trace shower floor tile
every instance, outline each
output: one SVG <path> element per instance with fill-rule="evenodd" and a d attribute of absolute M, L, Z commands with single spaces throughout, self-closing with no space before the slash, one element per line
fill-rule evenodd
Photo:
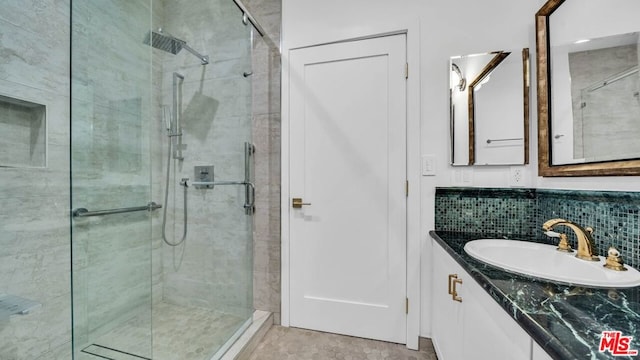
<path fill-rule="evenodd" d="M 307 330 L 277 326 L 272 326 L 248 360 L 313 360 L 320 359 L 324 360 L 335 359 L 368 360 L 438 360 L 430 340 L 421 340 L 420 351 L 409 350 L 403 345 L 353 337 Z"/>
<path fill-rule="evenodd" d="M 153 360 L 209 360 L 213 355 L 235 332 L 246 320 L 238 317 L 206 309 L 180 306 L 166 303 L 160 303 L 154 307 L 153 325 L 154 331 Z"/>
<path fill-rule="evenodd" d="M 162 302 L 155 305 L 153 309 L 153 360 L 208 360 L 246 320 L 238 317 L 203 308 L 181 306 Z M 148 341 L 149 325 L 136 318 L 93 341 L 97 345 L 136 355 L 144 358 L 149 357 Z M 80 359 L 97 359 L 93 356 L 81 353 Z M 116 360 L 130 360 L 130 356 L 121 359 L 116 356 Z"/>

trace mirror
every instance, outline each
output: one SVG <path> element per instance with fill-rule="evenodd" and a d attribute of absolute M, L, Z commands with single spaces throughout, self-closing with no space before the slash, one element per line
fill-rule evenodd
<path fill-rule="evenodd" d="M 495 51 L 487 53 L 450 57 L 450 112 L 451 164 L 455 166 L 478 165 L 520 165 L 528 163 L 529 93 L 529 49 L 511 51 Z"/>
<path fill-rule="evenodd" d="M 640 175 L 640 111 L 640 75 L 638 71 L 640 24 L 637 19 L 640 9 L 640 0 L 592 0 L 587 2 L 575 0 L 550 0 L 536 13 L 537 51 L 538 120 L 539 175 L 547 176 Z"/>

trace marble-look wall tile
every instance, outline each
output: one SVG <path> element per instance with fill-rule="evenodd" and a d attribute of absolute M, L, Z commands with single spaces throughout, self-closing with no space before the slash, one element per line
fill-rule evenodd
<path fill-rule="evenodd" d="M 143 254 L 154 253 L 151 284 L 156 302 L 163 297 L 162 281 L 173 274 L 165 271 L 173 266 L 173 253 L 157 256 L 162 249 L 160 211 L 151 215 L 152 251 L 136 241 L 146 237 L 134 222 L 128 225 L 99 221 L 84 234 L 77 234 L 80 248 L 70 260 L 68 201 L 69 197 L 69 70 L 69 32 L 70 2 L 66 0 L 46 0 L 29 3 L 9 0 L 0 14 L 0 57 L 5 65 L 0 70 L 0 93 L 35 99 L 47 99 L 48 115 L 49 167 L 42 170 L 1 169 L 0 182 L 4 185 L 0 194 L 7 211 L 0 211 L 1 241 L 11 245 L 1 247 L 2 266 L 10 267 L 13 280 L 0 282 L 2 290 L 28 295 L 43 303 L 43 307 L 27 316 L 13 318 L 1 328 L 0 359 L 69 359 L 70 347 L 70 322 L 69 263 L 79 270 L 92 268 L 93 273 L 79 271 L 75 279 L 86 285 L 97 279 L 106 281 L 112 276 L 114 286 L 129 288 L 125 290 L 107 286 L 97 288 L 91 301 L 108 303 L 110 292 L 129 293 L 131 301 L 113 302 L 111 309 L 126 305 L 132 312 L 149 291 L 138 286 L 149 281 L 132 278 L 122 282 L 114 281 L 121 277 L 110 272 L 108 264 L 118 252 L 117 262 L 147 269 Z M 74 29 L 94 40 L 74 49 L 74 117 L 87 115 L 94 127 L 77 124 L 74 159 L 98 170 L 93 173 L 73 173 L 87 190 L 116 185 L 118 197 L 108 193 L 74 194 L 74 201 L 108 207 L 122 206 L 123 202 L 163 198 L 162 181 L 167 144 L 161 105 L 167 102 L 170 86 L 165 79 L 170 69 L 153 72 L 151 83 L 161 91 L 155 93 L 150 104 L 143 99 L 132 112 L 128 104 L 146 89 L 147 84 L 130 86 L 146 80 L 146 72 L 126 73 L 147 58 L 148 48 L 140 45 L 140 38 L 130 39 L 131 48 L 112 51 L 98 44 L 116 45 L 112 40 L 126 35 L 120 30 L 130 25 L 122 22 L 137 10 L 134 3 L 120 2 L 113 9 L 107 4 L 97 4 L 100 11 L 73 11 L 78 23 L 93 24 L 94 31 L 82 26 Z M 189 94 L 208 96 L 222 103 L 209 117 L 215 118 L 210 130 L 216 133 L 218 125 L 236 131 L 251 117 L 240 112 L 251 99 L 236 96 L 246 80 L 225 79 L 226 74 L 241 74 L 248 66 L 235 60 L 239 53 L 232 32 L 224 21 L 213 23 L 209 20 L 232 2 L 221 3 L 210 12 L 199 11 L 195 6 L 172 2 L 167 6 L 160 0 L 153 5 L 154 22 L 169 23 L 166 12 L 175 17 L 176 33 L 185 37 L 194 48 L 206 50 L 212 41 L 215 46 L 207 53 L 215 64 L 202 75 L 197 59 L 185 53 L 179 56 L 165 55 L 166 63 L 177 62 L 193 82 L 184 84 Z M 196 262 L 219 278 L 228 278 L 208 294 L 224 294 L 220 301 L 230 304 L 239 301 L 230 294 L 239 293 L 235 285 L 251 279 L 251 271 L 230 276 L 219 268 L 220 264 L 251 269 L 244 261 L 253 261 L 247 248 L 229 246 L 229 241 L 241 238 L 245 233 L 233 232 L 234 228 L 248 228 L 245 215 L 230 217 L 229 211 L 217 210 L 210 214 L 196 217 L 195 231 L 205 235 L 207 230 L 198 230 L 198 222 L 207 228 L 214 221 L 227 221 L 229 227 L 209 236 L 195 236 L 204 241 L 220 238 L 208 252 L 193 254 Z M 269 233 L 272 244 L 258 261 L 267 260 L 257 282 L 269 284 L 264 306 L 257 301 L 257 306 L 279 310 L 279 248 L 273 240 L 279 238 L 279 219 L 279 209 L 273 209 L 280 192 L 272 182 L 279 177 L 279 154 L 272 149 L 280 147 L 271 144 L 268 151 L 270 171 L 264 173 L 261 197 L 267 200 L 267 221 L 254 231 Z M 214 140 L 212 148 L 206 136 L 201 136 L 206 124 L 196 122 L 188 145 L 199 155 L 198 145 L 220 153 L 220 176 L 235 177 L 241 173 L 242 150 L 225 151 L 233 141 L 223 135 Z M 132 188 L 117 188 L 121 184 L 148 184 L 148 177 L 131 172 L 149 173 L 140 165 L 145 161 L 134 153 L 100 156 L 114 149 L 109 142 L 114 136 L 123 141 L 122 146 L 148 148 L 153 143 L 150 168 L 153 174 L 151 192 L 139 193 L 140 198 L 129 196 L 137 191 Z M 272 84 L 255 92 L 267 94 L 273 104 L 263 106 L 262 114 L 279 115 L 279 84 L 279 56 L 271 50 L 265 70 L 256 71 Z M 97 319 L 80 327 L 78 331 L 107 328 L 102 321 L 115 313 L 102 306 L 92 310 L 93 304 L 78 304 L 77 320 Z M 241 192 L 219 191 L 219 198 L 209 197 L 206 191 L 192 193 L 197 212 L 210 200 L 234 208 L 242 205 Z M 279 1 L 264 5 L 264 24 L 269 30 L 279 28 Z M 107 122 L 112 117 L 136 119 L 140 115 L 153 119 L 150 126 L 135 123 L 112 129 Z M 208 80 L 217 89 L 227 89 L 226 93 L 197 93 L 200 80 Z M 211 31 L 190 30 L 193 24 L 207 25 Z M 144 34 L 149 27 L 141 20 L 137 32 Z M 192 157 L 199 163 L 211 161 L 205 155 Z M 114 58 L 120 66 L 114 72 L 108 60 Z M 191 175 L 191 163 L 178 171 Z M 124 245 L 126 234 L 135 234 L 131 243 Z M 200 112 L 204 103 L 191 96 Z M 155 65 L 165 63 L 154 55 Z M 119 174 L 104 174 L 110 170 L 119 170 Z M 57 325 L 48 327 L 36 326 L 44 323 Z M 116 99 L 110 98 L 107 93 L 118 94 Z M 228 126 L 217 120 L 228 119 Z M 181 16 L 195 21 L 180 21 Z M 38 285 L 30 289 L 22 284 Z M 113 241 L 102 241 L 106 235 Z M 27 266 L 33 270 L 21 273 Z M 137 219 L 143 224 L 149 219 Z M 172 231 L 180 233 L 177 225 Z M 32 199 L 34 206 L 27 206 Z"/>
<path fill-rule="evenodd" d="M 640 134 L 637 118 L 640 113 L 640 96 L 638 91 L 637 74 L 628 74 L 622 78 L 618 78 L 621 73 L 627 72 L 638 64 L 638 45 L 634 44 L 608 48 L 575 52 L 569 54 L 568 58 L 570 70 L 573 117 L 574 158 L 580 158 L 600 160 L 605 159 L 635 158 L 640 151 L 640 143 L 636 140 Z M 599 85 L 614 78 L 618 79 L 603 86 Z M 604 117 L 608 121 L 601 121 Z"/>
<path fill-rule="evenodd" d="M 164 271 L 163 250 L 165 245 L 162 236 L 162 223 L 164 207 L 166 206 L 164 197 L 165 179 L 166 174 L 163 170 L 166 163 L 166 157 L 169 138 L 166 129 L 170 109 L 163 106 L 163 91 L 159 91 L 163 86 L 163 63 L 165 58 L 173 55 L 152 49 L 152 89 L 156 89 L 151 95 L 151 111 L 150 126 L 151 152 L 150 156 L 151 164 L 151 199 L 163 205 L 163 209 L 151 215 L 152 261 L 152 303 L 155 308 L 164 298 Z M 164 0 L 153 1 L 152 12 L 152 29 L 156 29 L 161 26 L 164 18 L 165 8 Z"/>
<path fill-rule="evenodd" d="M 253 73 L 253 137 L 256 147 L 255 164 L 256 204 L 254 242 L 254 271 L 253 275 L 254 297 L 254 305 L 256 309 L 274 312 L 276 324 L 280 322 L 280 283 L 281 253 L 280 230 L 280 176 L 281 172 L 280 155 L 281 140 L 280 103 L 280 87 L 281 65 L 279 49 L 281 16 L 281 0 L 247 0 L 245 4 L 251 13 L 267 32 L 267 36 L 254 41 L 252 60 Z"/>
<path fill-rule="evenodd" d="M 253 45 L 251 68 L 253 75 L 249 79 L 237 76 L 248 70 L 248 65 L 237 59 L 242 53 L 236 42 L 246 35 L 234 29 L 236 19 L 230 15 L 223 21 L 203 23 L 205 17 L 218 19 L 221 14 L 234 14 L 238 9 L 212 6 L 204 8 L 182 8 L 180 2 L 164 3 L 165 16 L 157 20 L 164 29 L 185 40 L 193 47 L 211 57 L 211 64 L 203 68 L 190 54 L 164 55 L 162 65 L 162 100 L 165 105 L 171 102 L 172 72 L 177 70 L 186 77 L 182 85 L 182 102 L 193 102 L 190 111 L 183 115 L 184 125 L 185 160 L 177 165 L 170 187 L 171 210 L 169 216 L 172 240 L 182 235 L 182 188 L 176 185 L 181 177 L 192 177 L 192 165 L 215 164 L 216 179 L 231 179 L 242 178 L 242 148 L 237 147 L 237 134 L 242 134 L 247 119 L 252 119 L 252 139 L 256 146 L 255 156 L 256 210 L 254 217 L 254 265 L 254 285 L 254 308 L 279 312 L 280 213 L 280 56 L 272 38 L 279 41 L 281 2 L 270 0 L 245 4 L 270 34 L 268 39 L 256 38 Z M 236 257 L 242 249 L 229 246 L 240 241 L 231 229 L 246 226 L 243 216 L 224 209 L 209 209 L 212 203 L 241 207 L 243 195 L 240 189 L 196 190 L 189 188 L 189 228 L 188 243 L 183 250 L 166 247 L 162 258 L 164 273 L 163 298 L 168 301 L 211 306 L 221 304 L 206 297 L 213 286 L 222 298 L 238 291 L 225 285 L 225 279 L 240 259 Z M 204 273 L 210 275 L 207 282 L 197 273 L 211 267 L 207 259 L 216 265 Z M 252 117 L 245 117 L 242 112 L 248 108 L 247 100 L 251 101 Z M 214 261 L 229 256 L 236 261 Z M 262 243 L 268 244 L 269 251 L 262 251 Z M 245 93 L 245 84 L 252 84 L 251 90 Z M 240 94 L 254 94 L 248 100 Z M 181 259 L 180 266 L 173 267 L 177 259 Z M 154 56 L 163 56 L 154 50 Z"/>
<path fill-rule="evenodd" d="M 24 102 L 14 97 L 8 97 L 0 96 L 0 111 L 3 115 L 0 119 L 0 165 L 22 167 L 44 167 L 46 159 L 45 151 L 46 147 L 46 106 L 31 102 Z"/>
<path fill-rule="evenodd" d="M 151 1 L 112 1 L 108 2 L 73 2 L 72 51 L 73 72 L 71 125 L 72 193 L 72 208 L 83 207 L 90 210 L 111 209 L 145 205 L 151 198 L 149 183 L 150 164 L 151 102 L 150 49 L 142 42 L 150 27 Z M 147 311 L 149 320 L 152 295 L 150 215 L 146 211 L 89 218 L 75 218 L 72 223 L 74 347 L 76 352 L 122 325 L 133 317 Z"/>
<path fill-rule="evenodd" d="M 186 146 L 183 152 L 184 160 L 171 162 L 167 224 L 167 237 L 172 243 L 182 239 L 184 223 L 184 189 L 179 184 L 181 177 L 195 181 L 194 165 L 214 165 L 215 180 L 244 180 L 244 141 L 251 141 L 251 79 L 242 75 L 251 70 L 250 28 L 241 24 L 241 14 L 231 1 L 172 1 L 163 3 L 164 13 L 155 19 L 154 28 L 161 27 L 189 44 L 193 48 L 210 58 L 210 64 L 202 66 L 198 59 L 185 51 L 172 55 L 154 49 L 154 56 L 161 59 L 161 87 L 160 107 L 172 105 L 173 72 L 178 72 L 185 77 L 179 83 L 179 111 L 183 132 L 181 140 Z M 243 186 L 217 186 L 213 189 L 200 189 L 190 186 L 187 191 L 188 229 L 186 241 L 177 247 L 162 245 L 162 262 L 163 276 L 162 299 L 173 304 L 204 307 L 245 317 L 253 310 L 247 294 L 251 293 L 252 260 L 251 251 L 252 218 L 244 213 L 245 194 Z M 156 148 L 161 148 L 162 159 L 166 159 L 168 147 L 165 134 L 162 130 Z M 164 179 L 166 168 L 154 168 Z M 164 189 L 164 181 L 159 185 Z"/>
<path fill-rule="evenodd" d="M 39 359 L 70 359 L 71 342 L 70 265 L 69 193 L 69 18 L 68 1 L 47 0 L 32 2 L 10 0 L 3 2 L 0 20 L 0 94 L 43 104 L 47 109 L 47 133 L 41 133 L 43 144 L 48 143 L 48 165 L 41 168 L 0 168 L 0 238 L 0 294 L 10 294 L 39 302 L 43 305 L 26 315 L 13 315 L 6 321 L 0 321 L 0 358 L 4 360 Z"/>
<path fill-rule="evenodd" d="M 0 69 L 0 80 L 7 81 L 32 87 L 38 89 L 45 89 L 63 95 L 68 94 L 69 90 L 68 64 L 69 58 L 69 18 L 65 17 L 63 13 L 54 9 L 52 4 L 49 10 L 38 8 L 41 4 L 34 2 L 27 5 L 18 1 L 10 1 L 9 6 L 17 6 L 16 11 L 5 11 L 4 2 L 1 21 L 2 33 L 0 33 L 0 61 L 3 65 Z M 35 15 L 39 15 L 35 20 L 30 19 Z"/>
<path fill-rule="evenodd" d="M 262 74 L 258 73 L 254 75 L 253 108 L 254 114 L 258 115 L 278 113 L 280 112 L 280 80 L 279 69 L 277 75 L 271 72 Z"/>

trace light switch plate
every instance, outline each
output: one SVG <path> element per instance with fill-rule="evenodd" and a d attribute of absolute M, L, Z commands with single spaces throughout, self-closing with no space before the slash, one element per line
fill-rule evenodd
<path fill-rule="evenodd" d="M 431 154 L 427 155 L 422 155 L 422 175 L 425 176 L 435 176 L 436 174 L 436 159 L 435 155 L 429 155 Z"/>

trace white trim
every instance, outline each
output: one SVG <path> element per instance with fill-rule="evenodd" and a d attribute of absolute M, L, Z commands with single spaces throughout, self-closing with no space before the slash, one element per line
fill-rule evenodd
<path fill-rule="evenodd" d="M 281 310 L 281 326 L 290 327 L 289 309 L 290 307 L 290 283 L 289 268 L 290 264 L 289 257 L 289 241 L 290 237 L 289 216 L 290 209 L 289 202 L 290 195 L 289 180 L 289 168 L 290 164 L 289 145 L 289 128 L 290 124 L 289 117 L 289 74 L 290 70 L 289 61 L 289 54 L 290 50 L 282 53 L 281 62 L 282 66 L 281 79 L 281 205 Z"/>
<path fill-rule="evenodd" d="M 421 201 L 421 129 L 421 105 L 420 42 L 420 24 L 417 20 L 407 25 L 407 60 L 409 67 L 407 86 L 407 176 L 409 183 L 409 196 L 407 200 L 407 296 L 409 300 L 409 315 L 407 319 L 407 348 L 417 350 L 419 345 L 420 326 L 422 301 L 421 296 Z"/>
<path fill-rule="evenodd" d="M 420 24 L 417 18 L 382 25 L 373 34 L 364 34 L 346 39 L 337 39 L 323 44 L 351 41 L 394 34 L 405 33 L 407 40 L 407 60 L 409 64 L 409 77 L 407 81 L 407 176 L 410 186 L 407 202 L 407 297 L 409 301 L 409 313 L 407 317 L 407 348 L 418 349 L 420 331 L 421 305 L 420 277 L 421 249 L 420 221 L 421 217 L 420 136 L 421 132 L 420 79 Z M 289 259 L 290 234 L 289 213 L 290 209 L 289 200 L 290 196 L 289 181 L 290 151 L 289 146 L 290 127 L 289 96 L 289 74 L 290 70 L 289 59 L 291 48 L 283 49 L 282 60 L 281 110 L 282 114 L 281 135 L 281 257 L 281 324 L 286 327 L 290 326 L 289 310 L 290 306 Z M 297 46 L 296 48 L 307 47 L 321 44 L 310 44 L 306 46 Z"/>

